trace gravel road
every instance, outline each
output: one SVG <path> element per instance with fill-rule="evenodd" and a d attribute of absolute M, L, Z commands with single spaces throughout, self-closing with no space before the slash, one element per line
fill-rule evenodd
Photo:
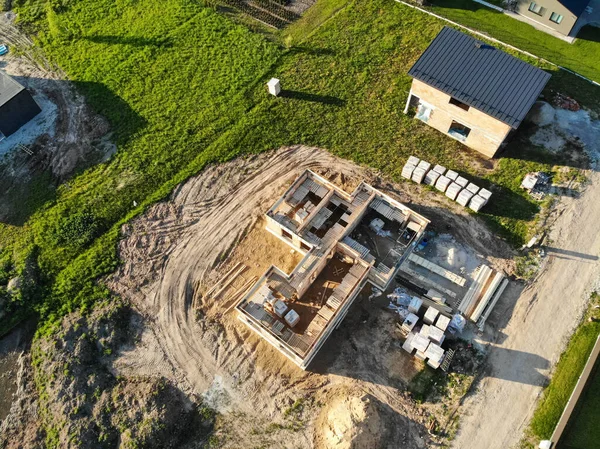
<path fill-rule="evenodd" d="M 584 310 L 591 291 L 597 288 L 600 272 L 600 173 L 594 172 L 590 175 L 591 181 L 579 199 L 563 198 L 557 210 L 557 218 L 550 236 L 547 263 L 535 281 L 525 291 L 513 286 L 488 322 L 500 324 L 491 340 L 486 372 L 476 392 L 463 403 L 460 430 L 452 447 L 459 449 L 507 449 L 517 445 L 531 417 L 542 389 L 566 345 Z M 507 324 L 501 324 L 503 316 Z"/>

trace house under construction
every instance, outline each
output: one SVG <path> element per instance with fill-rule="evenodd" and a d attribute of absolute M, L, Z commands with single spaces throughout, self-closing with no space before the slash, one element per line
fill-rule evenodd
<path fill-rule="evenodd" d="M 411 253 L 421 238 L 429 221 L 409 208 L 363 182 L 350 194 L 307 169 L 292 185 L 267 213 L 267 230 L 305 256 L 289 275 L 272 265 L 236 306 L 238 318 L 304 370 L 333 331 L 341 323 L 358 294 L 367 282 L 383 290 L 387 288 L 402 263 Z"/>

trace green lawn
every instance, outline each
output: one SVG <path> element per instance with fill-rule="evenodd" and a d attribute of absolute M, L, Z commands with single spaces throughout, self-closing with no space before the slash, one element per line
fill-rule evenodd
<path fill-rule="evenodd" d="M 495 38 L 554 63 L 565 67 L 600 83 L 600 28 L 586 27 L 579 33 L 576 43 L 570 44 L 536 29 L 530 25 L 514 19 L 499 12 L 470 0 L 432 0 L 431 10 L 438 14 L 472 29 L 486 33 Z"/>
<path fill-rule="evenodd" d="M 556 366 L 551 382 L 544 391 L 542 399 L 535 412 L 530 425 L 530 431 L 537 441 L 550 438 L 561 416 L 563 411 L 585 365 L 600 332 L 600 311 L 593 306 L 600 304 L 600 296 L 594 294 L 589 311 L 580 326 L 574 334 Z M 598 405 L 598 385 L 588 392 L 586 406 L 597 416 L 599 412 Z M 585 416 L 582 420 L 578 418 L 575 428 L 584 428 L 591 423 Z M 585 435 L 571 436 L 578 441 L 585 439 Z M 580 446 L 584 448 L 592 448 L 593 444 Z M 599 441 L 596 439 L 590 439 L 590 441 Z M 596 427 L 595 434 L 599 435 Z M 589 317 L 595 319 L 590 322 Z"/>
<path fill-rule="evenodd" d="M 594 447 L 600 440 L 600 426 L 597 425 L 600 421 L 600 360 L 596 362 L 595 372 L 589 380 L 585 392 L 581 398 L 575 411 L 571 418 L 572 423 L 570 423 L 558 448 L 569 449 L 586 449 Z"/>
<path fill-rule="evenodd" d="M 43 291 L 32 289 L 19 300 L 25 304 L 34 302 L 44 317 L 90 305 L 109 294 L 96 280 L 114 269 L 118 261 L 116 249 L 120 226 L 169 193 L 178 184 L 210 163 L 297 143 L 327 147 L 332 153 L 381 170 L 384 174 L 400 182 L 401 167 L 410 154 L 448 166 L 494 191 L 494 198 L 482 215 L 497 231 L 515 245 L 524 243 L 539 206 L 518 187 L 523 176 L 530 170 L 549 170 L 560 161 L 530 146 L 525 139 L 517 139 L 500 163 L 492 164 L 451 139 L 402 113 L 411 81 L 406 72 L 439 31 L 445 22 L 390 0 L 355 1 L 321 0 L 301 20 L 281 33 L 257 33 L 214 10 L 191 0 L 173 0 L 167 3 L 156 0 L 89 0 L 54 2 L 50 11 L 45 0 L 18 0 L 21 24 L 37 36 L 36 40 L 51 60 L 57 63 L 76 84 L 94 109 L 108 118 L 113 127 L 119 151 L 111 161 L 92 167 L 57 189 L 56 198 L 36 211 L 22 228 L 0 226 L 0 256 L 10 258 L 5 278 L 16 273 L 35 273 Z M 578 87 L 593 88 L 568 74 L 553 72 L 553 86 L 567 92 Z M 271 76 L 281 77 L 285 94 L 280 98 L 269 97 L 264 85 Z M 585 96 L 591 104 L 598 95 Z"/>

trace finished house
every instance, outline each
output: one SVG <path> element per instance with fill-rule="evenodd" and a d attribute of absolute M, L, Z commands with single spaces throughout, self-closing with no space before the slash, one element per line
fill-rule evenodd
<path fill-rule="evenodd" d="M 511 132 L 517 129 L 541 93 L 550 78 L 550 74 L 500 50 L 452 28 L 444 27 L 408 72 L 414 78 L 404 112 L 407 113 L 412 105 L 416 110 L 415 117 L 473 149 L 489 157 L 494 157 Z"/>
<path fill-rule="evenodd" d="M 7 75 L 0 71 L 0 140 L 11 135 L 42 111 L 31 95 L 22 85 Z"/>
<path fill-rule="evenodd" d="M 592 23 L 597 23 L 600 18 L 600 16 L 590 4 L 590 0 L 518 0 L 514 12 L 555 31 L 565 36 L 574 38 L 581 28 L 586 25 Z"/>

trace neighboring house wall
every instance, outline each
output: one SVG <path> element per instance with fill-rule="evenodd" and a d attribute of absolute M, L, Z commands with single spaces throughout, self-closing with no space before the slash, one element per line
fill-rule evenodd
<path fill-rule="evenodd" d="M 8 137 L 41 112 L 40 108 L 27 90 L 22 90 L 5 104 L 0 107 L 0 131 L 4 136 Z"/>
<path fill-rule="evenodd" d="M 453 121 L 457 122 L 470 128 L 471 130 L 467 138 L 461 143 L 489 157 L 493 157 L 511 129 L 510 126 L 472 107 L 466 111 L 455 105 L 450 103 L 452 97 L 414 78 L 410 93 L 423 102 L 431 105 L 433 109 L 426 123 L 441 132 L 447 134 Z"/>
<path fill-rule="evenodd" d="M 553 29 L 562 34 L 568 36 L 571 30 L 577 21 L 578 17 L 571 12 L 564 6 L 557 1 L 553 0 L 535 0 L 535 4 L 542 7 L 542 9 L 539 14 L 530 11 L 532 0 L 519 0 L 517 4 L 516 11 L 519 14 L 527 17 Z M 552 13 L 560 14 L 563 17 L 559 25 L 551 20 L 550 21 Z"/>

